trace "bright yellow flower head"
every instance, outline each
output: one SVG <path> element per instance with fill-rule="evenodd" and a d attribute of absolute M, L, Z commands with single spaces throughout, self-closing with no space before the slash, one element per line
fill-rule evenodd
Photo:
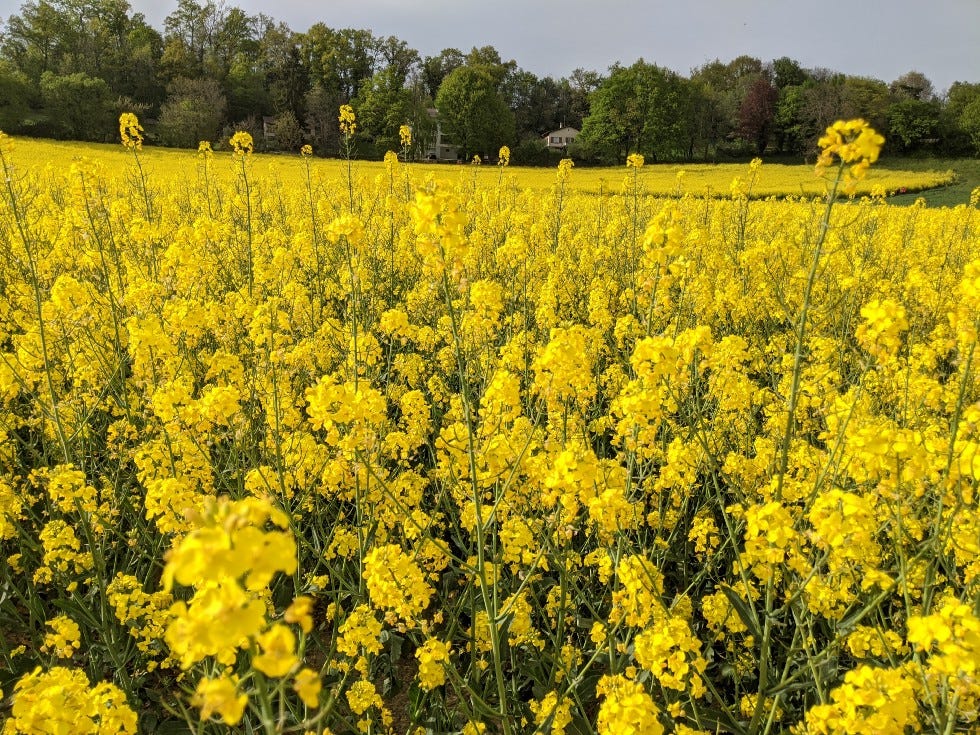
<path fill-rule="evenodd" d="M 90 688 L 89 680 L 82 670 L 55 667 L 46 672 L 38 667 L 18 681 L 14 688 L 10 717 L 2 728 L 5 734 L 28 733 L 59 735 L 71 733 L 118 733 L 128 735 L 137 733 L 137 720 L 135 712 L 128 706 L 124 693 L 111 683 L 103 682 Z"/>
<path fill-rule="evenodd" d="M 839 120 L 826 129 L 825 135 L 819 139 L 818 144 L 821 149 L 815 170 L 820 177 L 832 163 L 835 156 L 840 160 L 841 164 L 850 164 L 849 174 L 845 181 L 845 190 L 853 192 L 856 182 L 865 177 L 869 165 L 877 161 L 884 139 L 861 118 L 847 121 Z"/>
<path fill-rule="evenodd" d="M 340 107 L 339 118 L 340 130 L 343 135 L 348 136 L 352 136 L 356 131 L 356 116 L 353 108 L 350 104 L 345 104 Z"/>
<path fill-rule="evenodd" d="M 48 621 L 47 624 L 53 631 L 45 635 L 44 643 L 42 650 L 51 652 L 59 658 L 70 658 L 80 646 L 80 630 L 78 624 L 69 617 L 62 615 Z"/>
<path fill-rule="evenodd" d="M 406 125 L 401 125 L 399 129 L 399 135 L 400 143 L 404 148 L 412 145 L 412 130 L 410 126 Z"/>
<path fill-rule="evenodd" d="M 372 549 L 365 558 L 364 567 L 364 575 L 371 601 L 376 609 L 393 611 L 398 617 L 407 622 L 412 621 L 427 607 L 434 590 L 425 580 L 424 575 L 415 560 L 396 545 L 390 544 Z"/>
<path fill-rule="evenodd" d="M 621 675 L 614 676 L 606 675 L 601 678 L 597 687 L 597 694 L 604 699 L 598 713 L 597 728 L 599 735 L 662 735 L 663 729 L 658 717 L 659 711 L 654 701 L 639 682 L 630 680 Z"/>
<path fill-rule="evenodd" d="M 135 150 L 141 150 L 143 141 L 143 129 L 140 125 L 136 116 L 134 113 L 128 112 L 121 115 L 119 119 L 119 127 L 122 144 L 127 148 Z"/>
<path fill-rule="evenodd" d="M 230 138 L 229 143 L 233 150 L 235 156 L 247 156 L 252 154 L 254 149 L 253 138 L 248 132 L 238 131 Z"/>
<path fill-rule="evenodd" d="M 419 685 L 424 690 L 429 691 L 445 683 L 446 677 L 445 666 L 449 663 L 450 649 L 449 645 L 435 638 L 429 638 L 416 652 L 416 657 L 419 663 Z"/>
<path fill-rule="evenodd" d="M 295 676 L 293 686 L 306 706 L 312 709 L 319 706 L 319 696 L 322 688 L 322 684 L 318 674 L 310 668 L 303 668 Z"/>
<path fill-rule="evenodd" d="M 298 596 L 286 610 L 284 616 L 285 622 L 299 624 L 304 633 L 308 633 L 312 630 L 313 624 L 312 614 L 313 604 L 313 599 L 307 596 Z"/>
<path fill-rule="evenodd" d="M 200 715 L 202 720 L 210 719 L 214 714 L 219 714 L 225 724 L 231 726 L 237 725 L 241 721 L 248 699 L 247 694 L 239 694 L 237 689 L 238 681 L 238 676 L 222 676 L 213 679 L 207 678 L 201 679 L 191 701 L 193 705 L 199 707 L 201 711 Z"/>
<path fill-rule="evenodd" d="M 296 639 L 291 629 L 287 625 L 277 624 L 264 633 L 258 636 L 257 642 L 263 652 L 253 657 L 252 663 L 255 668 L 268 676 L 276 678 L 285 676 L 299 664 L 299 660 L 295 653 Z"/>

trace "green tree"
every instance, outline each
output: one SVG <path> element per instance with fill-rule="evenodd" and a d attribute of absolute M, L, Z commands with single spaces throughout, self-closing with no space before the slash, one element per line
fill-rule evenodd
<path fill-rule="evenodd" d="M 422 61 L 421 72 L 422 80 L 426 91 L 430 97 L 435 98 L 443 81 L 448 74 L 466 63 L 466 58 L 462 52 L 455 48 L 445 48 L 438 55 L 427 57 Z"/>
<path fill-rule="evenodd" d="M 303 131 L 293 111 L 288 110 L 276 116 L 272 129 L 273 137 L 271 147 L 279 151 L 297 152 L 303 144 L 304 138 Z"/>
<path fill-rule="evenodd" d="M 809 77 L 808 72 L 796 61 L 785 56 L 773 61 L 770 66 L 773 85 L 780 91 L 788 87 L 803 85 Z"/>
<path fill-rule="evenodd" d="M 306 108 L 304 99 L 309 87 L 309 73 L 304 63 L 297 35 L 293 33 L 283 24 L 268 24 L 260 40 L 261 47 L 260 62 L 272 107 L 277 112 L 291 111 L 298 121 L 304 118 Z"/>
<path fill-rule="evenodd" d="M 29 0 L 22 5 L 20 14 L 12 15 L 8 20 L 3 38 L 2 51 L 5 58 L 13 62 L 19 70 L 26 74 L 35 85 L 39 85 L 41 76 L 44 72 L 60 70 L 62 58 L 64 54 L 64 39 L 68 32 L 69 25 L 64 15 L 52 3 Z"/>
<path fill-rule="evenodd" d="M 114 98 L 108 84 L 102 79 L 92 77 L 82 72 L 78 72 L 68 75 L 57 75 L 51 72 L 45 72 L 41 79 L 40 89 L 45 120 L 44 131 L 55 137 L 68 139 L 102 141 L 113 137 Z"/>
<path fill-rule="evenodd" d="M 503 93 L 508 77 L 517 71 L 517 64 L 515 60 L 504 61 L 495 47 L 489 45 L 478 48 L 474 46 L 466 57 L 466 65 L 473 67 L 482 67 L 490 73 L 494 79 L 497 91 Z"/>
<path fill-rule="evenodd" d="M 125 49 L 120 60 L 117 78 L 118 87 L 113 90 L 119 94 L 133 98 L 156 108 L 163 101 L 165 94 L 165 87 L 159 79 L 159 63 L 164 49 L 163 38 L 159 32 L 147 23 L 145 17 L 138 13 L 131 18 L 125 40 Z"/>
<path fill-rule="evenodd" d="M 598 71 L 576 68 L 567 79 L 561 81 L 562 87 L 567 90 L 567 101 L 560 117 L 559 121 L 578 128 L 582 127 L 584 120 L 591 112 L 591 96 L 602 84 L 604 77 Z"/>
<path fill-rule="evenodd" d="M 411 74 L 420 67 L 421 58 L 418 52 L 410 47 L 403 41 L 393 36 L 376 40 L 376 50 L 377 56 L 383 67 L 392 73 L 400 85 L 405 86 Z"/>
<path fill-rule="evenodd" d="M 932 101 L 935 96 L 933 84 L 925 75 L 920 72 L 913 70 L 902 75 L 891 83 L 890 88 L 893 95 L 900 99 L 911 99 L 926 102 Z"/>
<path fill-rule="evenodd" d="M 497 78 L 492 70 L 483 65 L 473 66 L 466 65 L 458 68 L 447 75 L 440 86 L 435 102 L 439 114 L 443 132 L 452 143 L 458 145 L 463 156 L 467 158 L 475 154 L 495 155 L 500 146 L 513 143 L 514 129 L 514 119 L 512 113 L 497 90 Z"/>
<path fill-rule="evenodd" d="M 9 61 L 0 60 L 0 130 L 9 133 L 18 133 L 27 128 L 30 123 L 31 112 L 30 105 L 32 98 L 32 87 L 26 74 L 20 71 Z"/>
<path fill-rule="evenodd" d="M 774 135 L 778 151 L 783 153 L 802 154 L 806 148 L 808 132 L 805 125 L 803 114 L 805 99 L 805 87 L 801 85 L 789 85 L 779 89 L 775 109 L 774 122 Z"/>
<path fill-rule="evenodd" d="M 692 114 L 691 123 L 694 145 L 703 149 L 703 155 L 706 160 L 712 151 L 716 151 L 721 143 L 727 139 L 737 127 L 737 106 L 738 102 L 735 84 L 729 66 L 716 59 L 694 70 L 691 75 L 692 91 Z"/>
<path fill-rule="evenodd" d="M 177 0 L 177 7 L 164 19 L 164 50 L 161 62 L 163 72 L 167 79 L 188 78 L 200 77 L 203 73 L 205 56 L 209 46 L 211 33 L 213 29 L 212 9 L 193 0 Z"/>
<path fill-rule="evenodd" d="M 959 117 L 959 127 L 968 135 L 973 146 L 975 155 L 980 156 L 980 94 L 964 107 Z"/>
<path fill-rule="evenodd" d="M 972 138 L 974 119 L 973 111 L 967 111 L 980 97 L 980 84 L 956 81 L 949 87 L 940 117 L 940 135 L 943 140 L 943 148 L 946 153 L 955 155 L 972 154 L 976 148 Z"/>
<path fill-rule="evenodd" d="M 681 78 L 672 71 L 645 62 L 641 59 L 629 67 L 613 66 L 609 76 L 592 96 L 591 113 L 584 123 L 579 141 L 587 151 L 604 160 L 624 160 L 629 153 L 636 152 L 642 153 L 654 159 L 686 155 L 690 146 L 690 96 Z"/>
<path fill-rule="evenodd" d="M 908 96 L 892 104 L 887 111 L 888 127 L 887 140 L 905 153 L 922 147 L 926 141 L 933 138 L 938 134 L 940 108 L 936 101 L 926 101 Z"/>
<path fill-rule="evenodd" d="M 863 118 L 875 129 L 883 132 L 887 126 L 887 116 L 890 99 L 888 86 L 881 80 L 870 78 L 850 76 L 844 78 L 841 117 L 846 119 Z"/>
<path fill-rule="evenodd" d="M 506 79 L 504 90 L 504 99 L 514 114 L 515 122 L 515 136 L 518 141 L 537 137 L 556 127 L 554 110 L 559 100 L 557 85 L 550 78 L 546 82 L 530 72 L 518 69 Z"/>
<path fill-rule="evenodd" d="M 242 56 L 238 56 L 232 63 L 222 85 L 223 91 L 227 100 L 227 117 L 232 120 L 238 120 L 254 115 L 260 116 L 273 108 L 264 73 L 255 63 Z"/>
<path fill-rule="evenodd" d="M 305 63 L 309 71 L 311 86 L 321 86 L 325 92 L 335 98 L 338 106 L 355 98 L 362 84 L 372 77 L 375 71 L 377 40 L 368 30 L 348 29 L 332 29 L 321 23 L 316 23 L 300 38 L 305 57 Z"/>
<path fill-rule="evenodd" d="M 159 124 L 159 134 L 162 142 L 166 145 L 193 148 L 202 140 L 212 141 L 216 138 L 227 109 L 227 103 L 220 86 L 214 79 L 177 79 L 168 86 L 168 97 L 161 109 Z"/>
<path fill-rule="evenodd" d="M 378 156 L 389 150 L 399 150 L 399 127 L 408 123 L 410 117 L 411 95 L 409 90 L 405 88 L 397 68 L 389 67 L 377 73 L 361 87 L 360 95 L 352 102 L 358 117 L 359 133 L 361 138 L 372 144 Z"/>

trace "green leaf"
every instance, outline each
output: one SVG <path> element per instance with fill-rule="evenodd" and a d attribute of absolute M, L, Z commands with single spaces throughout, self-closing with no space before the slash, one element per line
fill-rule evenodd
<path fill-rule="evenodd" d="M 739 617 L 749 630 L 751 634 L 761 641 L 762 633 L 759 627 L 758 622 L 753 610 L 749 606 L 738 594 L 734 589 L 726 585 L 720 585 L 720 589 L 725 595 L 736 611 Z"/>

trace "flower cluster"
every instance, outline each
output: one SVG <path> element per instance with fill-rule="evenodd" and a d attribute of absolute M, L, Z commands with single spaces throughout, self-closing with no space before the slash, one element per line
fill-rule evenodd
<path fill-rule="evenodd" d="M 349 137 L 353 136 L 357 130 L 356 117 L 353 107 L 348 104 L 340 106 L 339 118 L 340 130 L 343 135 Z"/>
<path fill-rule="evenodd" d="M 142 149 L 143 137 L 144 131 L 135 114 L 128 112 L 121 115 L 119 119 L 119 130 L 122 143 L 126 148 L 138 151 Z"/>
<path fill-rule="evenodd" d="M 826 129 L 825 135 L 819 139 L 820 153 L 817 160 L 816 169 L 818 175 L 822 175 L 833 163 L 835 157 L 844 165 L 849 165 L 848 175 L 845 186 L 852 194 L 857 182 L 865 177 L 871 164 L 877 161 L 881 149 L 884 143 L 884 137 L 875 132 L 863 118 L 845 121 L 838 121 Z"/>

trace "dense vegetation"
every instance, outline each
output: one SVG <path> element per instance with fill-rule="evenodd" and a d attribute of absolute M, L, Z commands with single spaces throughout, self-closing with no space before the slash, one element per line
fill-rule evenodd
<path fill-rule="evenodd" d="M 348 102 L 358 111 L 357 154 L 378 157 L 397 147 L 399 126 L 412 126 L 417 155 L 424 153 L 436 125 L 428 110 L 438 108 L 447 138 L 460 146 L 460 156 L 493 155 L 502 143 L 511 146 L 515 163 L 554 163 L 561 154 L 545 151 L 540 136 L 567 123 L 583 131 L 571 152 L 576 159 L 620 163 L 633 151 L 655 160 L 713 160 L 766 153 L 812 157 L 814 141 L 828 124 L 839 117 L 863 117 L 886 135 L 889 152 L 970 155 L 980 152 L 980 83 L 957 82 L 940 98 L 927 78 L 913 70 L 890 82 L 805 67 L 786 57 L 767 62 L 747 56 L 704 64 L 686 77 L 641 60 L 628 66 L 617 64 L 604 73 L 579 69 L 567 78 L 537 77 L 488 46 L 465 53 L 451 47 L 425 58 L 398 37 L 375 37 L 368 29 L 334 29 L 321 22 L 300 33 L 266 15 L 252 16 L 226 3 L 179 0 L 160 31 L 152 27 L 123 0 L 30 0 L 0 28 L 0 128 L 11 134 L 102 141 L 121 111 L 137 110 L 154 142 L 194 148 L 200 140 L 225 141 L 235 129 L 249 130 L 259 147 L 294 151 L 307 142 L 318 154 L 337 155 L 340 142 L 335 121 L 337 107 Z"/>
<path fill-rule="evenodd" d="M 979 192 L 958 208 L 890 207 L 879 188 L 853 200 L 883 142 L 862 120 L 835 124 L 820 141 L 821 196 L 751 200 L 769 173 L 760 160 L 745 166 L 721 198 L 691 194 L 680 181 L 668 197 L 646 192 L 643 156 L 631 153 L 621 183 L 603 196 L 579 189 L 580 172 L 564 159 L 546 189 L 530 187 L 507 166 L 441 167 L 456 183 L 389 153 L 383 165 L 291 158 L 292 179 L 257 162 L 248 133 L 235 132 L 225 153 L 156 151 L 183 166 L 159 177 L 134 115 L 119 121 L 128 162 L 43 157 L 0 134 L 0 285 L 0 712 L 5 734 L 179 732 L 622 735 L 976 733 L 980 700 L 980 393 L 976 357 L 980 319 Z M 345 140 L 356 134 L 357 117 L 346 107 L 339 116 Z"/>

